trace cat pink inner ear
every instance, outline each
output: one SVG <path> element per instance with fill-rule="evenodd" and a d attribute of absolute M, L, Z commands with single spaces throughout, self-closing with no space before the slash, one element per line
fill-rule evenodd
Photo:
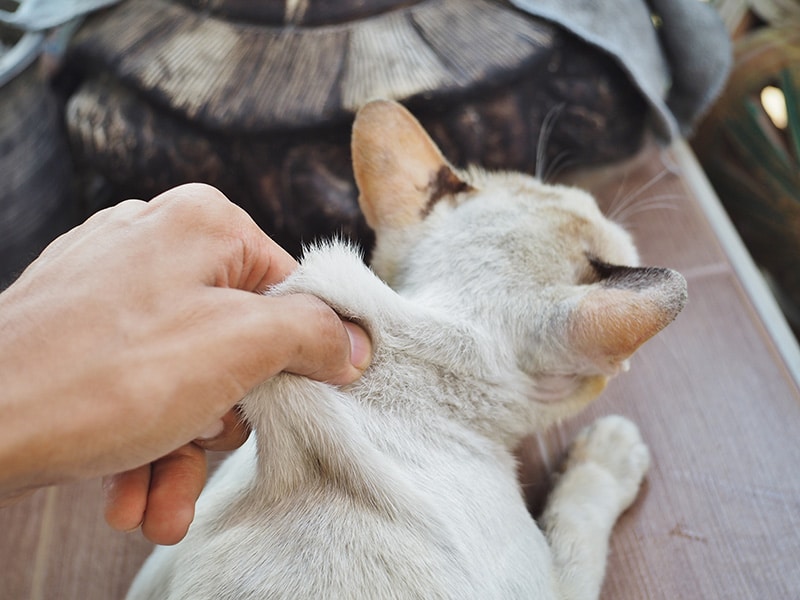
<path fill-rule="evenodd" d="M 353 128 L 352 143 L 352 156 L 355 179 L 360 192 L 359 203 L 368 223 L 373 229 L 406 227 L 422 220 L 440 198 L 466 190 L 470 187 L 460 179 L 420 124 L 405 108 L 395 102 L 379 100 L 368 103 L 357 113 Z"/>
<path fill-rule="evenodd" d="M 616 375 L 624 361 L 632 355 L 640 346 L 669 324 L 683 308 L 687 297 L 685 280 L 677 272 L 667 269 L 621 267 L 614 277 L 594 285 L 573 312 L 570 323 L 570 338 L 572 347 L 576 350 L 604 375 Z"/>

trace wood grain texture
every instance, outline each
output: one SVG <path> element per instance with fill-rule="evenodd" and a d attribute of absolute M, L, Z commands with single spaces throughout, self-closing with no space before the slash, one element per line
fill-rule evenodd
<path fill-rule="evenodd" d="M 40 571 L 38 557 L 50 553 L 45 551 L 39 553 L 40 539 L 45 525 L 44 521 L 46 497 L 50 490 L 43 490 L 16 504 L 0 509 L 0 526 L 4 532 L 0 540 L 2 547 L 0 554 L 0 562 L 2 569 L 0 579 L 0 598 L 33 598 L 34 584 L 34 575 Z"/>
<path fill-rule="evenodd" d="M 407 3 L 363 3 L 379 11 L 368 18 L 360 18 L 325 26 L 272 26 L 228 20 L 167 0 L 141 0 L 124 4 L 89 20 L 72 42 L 72 63 L 93 70 L 107 69 L 152 100 L 209 129 L 219 131 L 252 133 L 273 129 L 308 127 L 340 120 L 371 99 L 379 97 L 402 100 L 418 96 L 441 97 L 519 76 L 529 63 L 544 56 L 555 35 L 556 27 L 490 0 L 425 0 Z M 310 15 L 315 6 L 305 8 Z"/>
<path fill-rule="evenodd" d="M 83 181 L 100 180 L 106 202 L 127 197 L 150 198 L 170 187 L 190 181 L 203 181 L 216 186 L 250 213 L 259 225 L 293 254 L 299 255 L 302 243 L 339 233 L 368 248 L 372 238 L 358 210 L 357 195 L 349 160 L 352 114 L 335 124 L 317 125 L 342 108 L 340 97 L 328 104 L 332 73 L 349 73 L 349 53 L 343 58 L 322 44 L 305 53 L 302 46 L 308 39 L 288 29 L 270 42 L 285 47 L 273 61 L 269 46 L 262 47 L 258 59 L 237 67 L 249 82 L 248 93 L 240 93 L 232 86 L 223 93 L 233 121 L 218 121 L 224 131 L 209 131 L 200 119 L 207 107 L 187 90 L 202 83 L 187 84 L 177 95 L 199 120 L 189 120 L 129 87 L 128 70 L 170 71 L 184 63 L 185 50 L 177 43 L 162 62 L 152 57 L 166 42 L 160 38 L 141 44 L 122 37 L 131 54 L 115 66 L 116 71 L 87 77 L 71 94 L 65 121 Z M 550 173 L 565 165 L 606 163 L 634 153 L 640 146 L 645 125 L 645 102 L 611 58 L 564 34 L 552 40 L 526 23 L 526 42 L 519 47 L 544 43 L 521 78 L 503 82 L 513 71 L 490 70 L 484 57 L 457 64 L 458 44 L 447 46 L 447 28 L 433 27 L 434 20 L 410 18 L 418 13 L 392 13 L 364 24 L 357 34 L 346 33 L 351 44 L 364 44 L 381 53 L 381 40 L 397 28 L 423 48 L 422 37 L 430 40 L 431 82 L 445 71 L 435 71 L 436 60 L 450 64 L 450 76 L 465 69 L 482 80 L 482 89 L 463 89 L 451 98 L 417 98 L 411 108 L 451 161 L 458 166 L 477 164 L 490 168 L 536 172 L 541 158 Z M 368 62 L 352 89 L 366 97 L 381 85 L 408 83 L 416 53 L 392 69 L 373 68 Z M 416 5 L 417 12 L 452 9 L 446 16 L 464 37 L 470 33 L 470 15 L 451 0 Z M 284 70 L 304 59 L 329 65 L 313 84 Z M 246 29 L 235 43 L 254 48 L 259 29 Z M 94 187 L 84 191 L 93 207 L 104 206 Z M 276 129 L 258 132 L 257 123 L 265 118 L 276 120 Z M 271 94 L 276 104 L 258 107 Z M 324 38 L 325 43 L 338 43 L 330 31 Z M 239 133 L 233 122 L 253 127 Z M 233 80 L 213 79 L 223 88 Z M 505 13 L 492 11 L 501 24 Z M 469 72 L 458 83 L 469 81 Z M 176 74 L 176 81 L 190 76 Z M 208 49 L 212 57 L 221 51 Z"/>
<path fill-rule="evenodd" d="M 193 180 L 213 184 L 250 213 L 258 224 L 294 255 L 301 253 L 301 244 L 338 233 L 368 248 L 372 237 L 358 211 L 357 194 L 350 166 L 350 131 L 355 110 L 370 99 L 381 97 L 402 100 L 412 109 L 454 163 L 536 172 L 541 137 L 546 137 L 546 155 L 561 163 L 596 164 L 631 155 L 640 147 L 647 111 L 644 99 L 614 59 L 550 23 L 513 9 L 504 0 L 448 0 L 327 2 L 327 10 L 354 10 L 349 21 L 316 26 L 233 19 L 224 10 L 259 8 L 317 15 L 324 3 L 305 0 L 258 3 L 247 0 L 129 0 L 88 19 L 70 45 L 64 79 L 73 79 L 66 122 L 81 181 L 93 209 L 122 197 L 150 198 L 170 187 Z"/>
<path fill-rule="evenodd" d="M 547 476 L 578 429 L 601 414 L 621 413 L 637 422 L 653 454 L 653 465 L 638 501 L 623 516 L 614 531 L 602 600 L 673 600 L 677 599 L 780 600 L 800 597 L 800 479 L 796 465 L 800 464 L 800 391 L 749 298 L 749 287 L 741 281 L 671 153 L 650 145 L 631 162 L 570 177 L 596 191 L 606 207 L 632 193 L 628 222 L 647 262 L 681 269 L 689 283 L 689 305 L 673 324 L 638 351 L 629 373 L 619 377 L 583 415 L 526 442 L 522 451 L 530 460 L 523 476 L 532 507 L 538 506 L 547 488 Z M 120 597 L 149 549 L 139 534 L 116 534 L 102 524 L 99 482 L 91 481 L 39 492 L 20 504 L 0 511 L 0 565 L 0 598 L 19 600 L 46 598 L 96 600 Z M 654 197 L 662 200 L 644 209 Z"/>
<path fill-rule="evenodd" d="M 417 3 L 425 0 L 351 0 L 179 0 L 188 6 L 233 20 L 281 25 L 288 22 L 295 25 L 312 26 L 328 25 L 355 19 L 364 18 L 379 14 L 397 7 Z"/>

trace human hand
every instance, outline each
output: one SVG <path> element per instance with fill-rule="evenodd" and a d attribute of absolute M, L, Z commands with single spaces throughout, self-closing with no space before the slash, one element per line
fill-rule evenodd
<path fill-rule="evenodd" d="M 148 202 L 128 201 L 99 213 L 52 243 L 0 297 L 0 409 L 4 416 L 0 438 L 0 498 L 43 486 L 82 478 L 123 473 L 107 480 L 109 524 L 125 530 L 141 526 L 145 536 L 158 543 L 175 543 L 185 535 L 206 476 L 204 448 L 227 449 L 240 445 L 247 433 L 231 408 L 253 386 L 283 370 L 338 384 L 353 382 L 370 361 L 370 342 L 361 328 L 343 321 L 319 299 L 304 295 L 269 297 L 254 293 L 284 279 L 297 265 L 293 259 L 267 237 L 244 212 L 211 187 L 194 184 L 175 188 Z"/>

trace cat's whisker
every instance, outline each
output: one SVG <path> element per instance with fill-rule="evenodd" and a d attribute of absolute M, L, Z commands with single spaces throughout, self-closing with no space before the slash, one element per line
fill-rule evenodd
<path fill-rule="evenodd" d="M 611 220 L 618 222 L 622 220 L 620 216 L 637 202 L 638 197 L 635 195 L 628 194 L 619 199 L 613 208 L 608 211 L 606 216 Z"/>
<path fill-rule="evenodd" d="M 615 208 L 608 213 L 608 218 L 614 220 L 619 220 L 618 215 L 634 202 L 643 193 L 655 185 L 669 173 L 668 169 L 663 169 L 637 189 L 630 192 L 623 197 Z"/>
<path fill-rule="evenodd" d="M 673 201 L 682 197 L 677 194 L 664 194 L 647 198 L 640 202 L 630 204 L 616 215 L 615 221 L 622 224 L 627 224 L 628 220 L 638 214 L 654 210 L 678 210 L 678 206 Z"/>
<path fill-rule="evenodd" d="M 569 159 L 567 150 L 558 154 L 549 166 L 544 175 L 543 184 L 553 180 L 564 170 L 580 162 L 575 159 Z"/>
<path fill-rule="evenodd" d="M 660 203 L 672 208 L 677 208 L 673 202 L 683 197 L 682 195 L 674 193 L 666 193 L 657 195 L 645 197 L 634 203 L 629 204 L 620 214 L 630 214 L 631 212 L 635 212 L 642 208 L 647 208 Z"/>
<path fill-rule="evenodd" d="M 624 197 L 627 198 L 636 198 L 644 192 L 648 190 L 658 183 L 666 176 L 671 172 L 667 169 L 662 167 L 662 169 L 637 189 L 632 191 Z"/>
<path fill-rule="evenodd" d="M 618 209 L 618 206 L 623 197 L 622 193 L 627 183 L 629 172 L 627 168 L 623 174 L 622 180 L 620 184 L 614 197 L 607 208 L 605 212 L 607 216 L 611 219 L 611 215 L 615 214 Z"/>
<path fill-rule="evenodd" d="M 547 169 L 546 166 L 546 146 L 553 129 L 555 122 L 565 107 L 565 103 L 562 102 L 554 106 L 548 111 L 543 120 L 539 133 L 539 138 L 537 143 L 535 177 L 541 181 L 545 181 Z"/>

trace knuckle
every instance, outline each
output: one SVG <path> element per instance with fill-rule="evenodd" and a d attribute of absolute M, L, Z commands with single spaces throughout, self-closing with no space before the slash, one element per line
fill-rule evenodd
<path fill-rule="evenodd" d="M 188 224 L 193 224 L 199 221 L 207 220 L 212 223 L 226 223 L 225 219 L 221 218 L 222 214 L 230 210 L 233 205 L 222 192 L 216 188 L 207 184 L 199 183 L 188 183 L 169 190 L 153 199 L 151 203 L 155 209 L 162 210 L 165 214 L 180 220 Z"/>

